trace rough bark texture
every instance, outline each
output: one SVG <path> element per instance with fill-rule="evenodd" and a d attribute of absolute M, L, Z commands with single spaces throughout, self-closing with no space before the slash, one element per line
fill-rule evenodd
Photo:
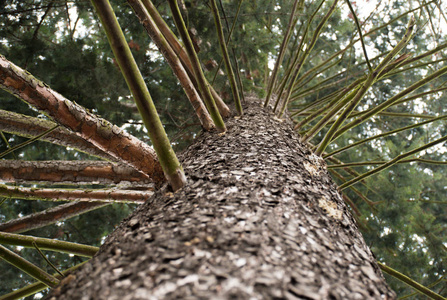
<path fill-rule="evenodd" d="M 144 184 L 148 187 L 152 184 L 151 180 L 133 168 L 126 165 L 109 163 L 110 162 L 96 161 L 28 161 L 6 160 L 0 160 L 0 177 L 3 182 L 62 182 L 74 184 L 84 183 L 93 184 L 116 184 L 123 181 Z"/>
<path fill-rule="evenodd" d="M 155 151 L 151 147 L 107 121 L 87 111 L 81 106 L 65 98 L 61 95 L 53 90 L 19 67 L 10 62 L 5 58 L 0 55 L 0 87 L 35 107 L 52 118 L 59 124 L 71 130 L 80 137 L 105 152 L 107 152 L 121 162 L 128 164 L 138 170 L 152 178 L 157 185 L 166 181 L 163 172 L 156 156 Z"/>
<path fill-rule="evenodd" d="M 93 189 L 89 190 L 83 189 L 75 190 L 77 189 L 43 188 L 13 187 L 4 185 L 0 185 L 0 196 L 15 198 L 19 199 L 34 200 L 59 201 L 79 201 L 94 202 L 98 201 L 111 202 L 138 203 L 144 203 L 153 193 L 152 188 L 144 191 L 132 190 L 110 189 Z"/>
<path fill-rule="evenodd" d="M 222 136 L 205 132 L 183 155 L 183 163 L 190 184 L 174 194 L 162 189 L 135 212 L 108 238 L 95 258 L 72 276 L 73 280 L 55 289 L 49 299 L 56 299 L 275 299 L 394 299 L 395 295 L 386 284 L 351 215 L 326 170 L 324 162 L 310 152 L 293 132 L 289 121 L 277 121 L 271 112 L 264 111 L 258 103 L 247 108 L 244 117 L 229 120 L 227 124 L 228 132 Z"/>
<path fill-rule="evenodd" d="M 0 130 L 9 133 L 29 138 L 33 138 L 54 127 L 57 123 L 50 121 L 8 111 L 0 110 Z M 41 140 L 66 147 L 70 147 L 88 154 L 111 161 L 117 161 L 116 158 L 98 148 L 91 143 L 83 139 L 67 129 L 62 127 L 59 127 L 39 139 Z"/>

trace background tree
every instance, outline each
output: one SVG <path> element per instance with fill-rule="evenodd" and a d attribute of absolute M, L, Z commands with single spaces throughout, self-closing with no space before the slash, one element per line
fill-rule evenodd
<path fill-rule="evenodd" d="M 241 80 L 244 93 L 255 92 L 262 98 L 268 95 L 268 86 L 272 87 L 270 102 L 280 118 L 287 107 L 296 124 L 296 129 L 325 159 L 334 178 L 341 187 L 351 180 L 403 154 L 438 140 L 438 144 L 417 153 L 377 174 L 344 188 L 344 196 L 377 259 L 413 278 L 441 294 L 445 294 L 445 237 L 444 207 L 445 185 L 443 164 L 445 149 L 442 145 L 445 134 L 444 66 L 445 40 L 442 32 L 446 22 L 441 3 L 434 2 L 382 1 L 365 10 L 360 3 L 334 2 L 296 2 L 296 13 L 292 15 L 294 3 L 286 1 L 242 1 L 237 3 L 219 3 L 223 27 L 234 69 Z M 31 1 L 8 1 L 1 8 L 1 52 L 10 61 L 29 72 L 56 91 L 149 144 L 145 129 L 99 21 L 89 2 Z M 64 133 L 60 126 L 43 137 L 38 135 L 56 126 L 51 122 L 37 130 L 37 121 L 52 119 L 5 92 L 2 99 L 3 152 L 37 135 L 39 140 L 11 152 L 4 152 L 5 165 L 1 176 L 6 183 L 0 217 L 4 224 L 28 215 L 34 216 L 21 222 L 26 225 L 36 224 L 37 212 L 55 207 L 64 210 L 57 202 L 19 199 L 30 197 L 11 193 L 15 189 L 52 187 L 68 193 L 44 199 L 86 199 L 78 195 L 70 196 L 71 189 L 95 191 L 99 195 L 107 187 L 119 192 L 122 198 L 108 198 L 112 202 L 132 199 L 136 202 L 145 200 L 160 183 L 151 179 L 135 165 L 130 165 L 131 180 L 115 180 L 125 167 L 111 174 L 111 165 L 97 164 L 99 158 L 122 163 L 116 156 L 109 156 L 94 143 L 82 146 L 70 130 Z M 195 116 L 180 85 L 154 43 L 150 41 L 127 3 L 112 1 L 114 11 L 149 90 L 174 149 L 181 150 L 196 137 L 203 119 Z M 88 207 L 75 203 L 73 211 L 56 218 L 53 214 L 41 229 L 28 228 L 26 234 L 99 246 L 113 226 L 134 208 L 133 204 L 115 204 L 106 206 L 98 202 Z M 208 2 L 185 1 L 180 8 L 193 44 L 209 81 L 224 101 L 230 102 L 232 92 L 223 68 L 217 68 L 222 56 Z M 24 178 L 27 169 L 17 161 L 42 161 L 49 160 L 89 160 L 88 168 L 95 168 L 96 174 L 85 172 L 80 176 L 49 183 L 46 176 Z M 2 262 L 2 268 L 10 281 L 2 280 L 1 292 L 6 293 L 34 280 L 24 276 L 8 276 L 14 270 Z M 61 269 L 67 269 L 85 259 L 52 252 L 47 258 Z M 36 249 L 12 248 L 29 261 L 46 269 Z M 177 34 L 167 3 L 153 3 L 170 28 Z M 390 283 L 399 295 L 411 294 L 413 290 L 391 278 Z M 356 123 L 360 117 L 390 99 L 396 99 L 394 103 Z M 278 64 L 276 80 L 269 80 L 273 62 L 282 52 L 283 60 Z M 351 107 L 342 101 L 355 99 L 354 90 L 364 91 L 358 96 L 359 104 Z M 336 154 L 330 153 L 357 142 L 362 144 Z M 5 112 L 16 112 L 22 128 Z M 356 125 L 338 137 L 346 123 Z M 412 15 L 417 26 L 410 32 L 408 28 Z M 341 127 L 332 126 L 344 116 L 346 120 Z M 46 165 L 47 174 L 62 173 Z M 60 163 L 71 174 L 80 172 Z M 10 175 L 12 166 L 20 166 L 17 173 Z M 389 55 L 398 44 L 402 46 L 393 56 Z M 196 76 L 184 67 L 193 82 Z M 26 123 L 23 114 L 34 117 Z M 1 86 L 12 91 L 4 81 Z M 417 89 L 405 90 L 420 83 Z M 363 34 L 359 40 L 358 28 Z M 372 72 L 380 66 L 380 72 Z"/>

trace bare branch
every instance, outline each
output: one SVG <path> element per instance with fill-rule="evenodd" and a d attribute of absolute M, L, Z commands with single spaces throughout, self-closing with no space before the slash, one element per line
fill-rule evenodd
<path fill-rule="evenodd" d="M 151 16 L 143 5 L 141 1 L 131 0 L 127 1 L 131 5 L 137 16 L 151 38 L 165 58 L 177 78 L 181 84 L 203 127 L 207 130 L 211 130 L 214 126 L 213 122 L 210 117 L 202 100 L 195 87 L 178 57 L 159 29 Z"/>
<path fill-rule="evenodd" d="M 28 200 L 62 201 L 88 201 L 86 202 L 98 201 L 120 203 L 144 203 L 154 192 L 150 190 L 140 191 L 109 189 L 94 189 L 90 190 L 86 189 L 75 190 L 63 189 L 33 188 L 21 187 L 13 187 L 4 185 L 0 185 L 0 196 Z"/>
<path fill-rule="evenodd" d="M 75 254 L 80 256 L 91 257 L 97 252 L 99 248 L 93 246 L 85 245 L 52 239 L 29 236 L 10 233 L 0 232 L 0 243 L 3 244 L 21 246 L 30 248 L 34 248 L 34 243 L 39 249 L 46 250 L 57 251 L 59 252 Z"/>
<path fill-rule="evenodd" d="M 0 57 L 0 87 L 28 103 L 34 106 L 54 119 L 57 123 L 66 127 L 72 130 L 80 137 L 93 144 L 105 152 L 108 152 L 121 162 L 128 164 L 152 178 L 157 185 L 166 180 L 156 157 L 155 152 L 151 147 L 132 136 L 111 123 L 88 112 L 84 108 L 77 104 L 68 100 L 50 88 L 22 69 L 7 60 L 3 57 Z"/>
<path fill-rule="evenodd" d="M 51 121 L 28 116 L 4 110 L 0 110 L 0 130 L 9 133 L 29 138 L 39 135 L 48 130 L 55 127 L 56 123 Z M 62 127 L 59 127 L 54 130 L 43 137 L 40 140 L 52 143 L 66 147 L 70 147 L 93 156 L 113 161 L 117 161 L 116 158 L 101 150 L 89 142 L 70 131 Z"/>
<path fill-rule="evenodd" d="M 0 231 L 5 232 L 18 233 L 25 232 L 30 230 L 47 226 L 63 220 L 68 219 L 87 212 L 109 205 L 109 203 L 99 202 L 85 202 L 76 201 L 67 203 L 39 212 L 19 218 L 14 219 L 4 223 L 0 224 Z"/>
<path fill-rule="evenodd" d="M 119 165 L 101 161 L 29 161 L 7 160 L 0 160 L 0 179 L 5 182 L 56 182 L 81 183 L 94 183 L 105 184 L 118 183 L 122 181 L 136 182 L 143 183 L 150 186 L 151 182 L 144 175 L 132 168 L 125 165 Z"/>

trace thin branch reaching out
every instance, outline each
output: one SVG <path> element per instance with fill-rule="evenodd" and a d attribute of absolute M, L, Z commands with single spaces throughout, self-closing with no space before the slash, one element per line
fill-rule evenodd
<path fill-rule="evenodd" d="M 12 148 L 9 142 L 5 136 L 3 131 L 0 131 L 0 135 L 2 140 L 6 145 L 7 149 L 11 149 Z M 12 154 L 15 160 L 16 158 L 17 160 L 17 156 L 13 151 Z"/>
<path fill-rule="evenodd" d="M 226 45 L 228 48 L 231 38 L 232 34 L 234 30 L 239 15 L 243 0 L 239 0 L 239 3 L 236 14 L 233 21 L 231 29 L 229 31 L 226 41 Z M 211 85 L 213 85 L 216 79 L 218 73 L 223 61 L 223 57 L 218 64 L 212 80 L 211 83 Z M 236 62 L 237 62 L 237 58 L 236 58 L 233 53 L 233 56 Z M 237 68 L 237 74 L 239 74 L 239 68 Z M 227 20 L 227 18 L 225 15 L 225 20 Z M 243 99 L 243 92 L 242 94 L 241 93 Z M 222 5 L 221 1 L 220 2 Z"/>
<path fill-rule="evenodd" d="M 425 6 L 429 4 L 437 1 L 438 0 L 433 0 L 418 7 L 411 10 L 405 12 L 395 18 L 384 24 L 380 26 L 374 28 L 364 34 L 364 37 L 371 35 L 393 23 L 407 15 L 412 13 L 418 10 L 422 10 Z M 324 62 L 314 69 L 320 68 L 330 61 L 333 61 L 334 58 L 345 53 L 348 49 L 352 49 L 353 45 L 361 39 L 357 39 L 352 41 L 344 48 L 340 50 L 332 55 Z M 413 59 L 410 59 L 405 62 L 406 64 L 421 58 L 428 56 L 441 50 L 447 47 L 447 42 L 443 45 L 439 46 L 432 50 L 426 52 Z M 377 57 L 371 60 L 371 61 L 389 53 L 384 52 Z M 347 71 L 343 71 L 335 76 L 339 76 L 345 73 Z"/>
<path fill-rule="evenodd" d="M 333 151 L 333 152 L 323 155 L 323 159 L 325 159 L 332 156 L 337 154 L 354 147 L 372 140 L 390 135 L 406 130 L 414 128 L 430 123 L 434 122 L 438 120 L 442 120 L 447 118 L 447 114 L 442 116 L 438 117 L 414 124 L 404 127 L 400 128 L 390 131 L 377 135 L 367 138 L 341 148 Z"/>
<path fill-rule="evenodd" d="M 413 35 L 413 31 L 415 26 L 415 20 L 412 16 L 407 26 L 407 29 L 404 36 L 401 40 L 393 49 L 368 76 L 365 81 L 359 89 L 355 96 L 350 103 L 345 109 L 334 123 L 326 134 L 323 139 L 318 146 L 315 154 L 320 155 L 324 152 L 326 148 L 330 143 L 337 131 L 355 108 L 372 85 L 373 85 L 384 68 L 388 66 L 394 57 L 408 44 L 411 39 Z"/>
<path fill-rule="evenodd" d="M 441 283 L 443 283 L 445 282 L 445 278 L 447 275 L 447 274 L 444 274 L 438 279 L 434 282 L 427 286 L 425 287 L 430 288 L 432 288 Z M 399 300 L 402 300 L 406 299 L 411 298 L 419 294 L 418 290 L 417 292 L 416 290 L 415 292 L 408 294 L 399 298 Z M 443 201 L 427 201 L 417 200 L 419 201 L 431 203 L 434 202 L 432 203 L 446 204 L 447 202 Z"/>
<path fill-rule="evenodd" d="M 63 241 L 52 239 L 36 237 L 3 232 L 0 232 L 0 243 L 3 244 L 33 248 L 34 244 L 38 247 L 43 250 L 48 250 L 66 253 L 73 254 L 86 257 L 92 257 L 100 248 L 96 247 Z"/>
<path fill-rule="evenodd" d="M 334 165 L 328 165 L 327 168 L 330 169 L 340 168 L 351 167 L 360 167 L 364 166 L 377 165 L 385 164 L 389 161 L 361 161 L 363 162 L 358 162 L 346 163 Z M 440 165 L 447 165 L 447 161 L 439 161 L 426 159 L 418 158 L 411 158 L 409 159 L 403 159 L 397 162 L 397 164 L 414 162 L 418 162 L 422 163 Z"/>
<path fill-rule="evenodd" d="M 243 115 L 243 111 L 236 82 L 234 73 L 231 64 L 226 43 L 223 32 L 219 14 L 217 6 L 215 0 L 211 0 L 211 9 L 213 14 L 219 42 L 224 61 L 228 79 L 229 79 L 232 91 L 233 99 L 235 103 L 236 110 L 239 116 Z"/>
<path fill-rule="evenodd" d="M 243 85 L 240 74 L 240 69 L 238 63 L 237 56 L 236 58 L 235 50 L 233 47 L 232 50 L 234 61 L 236 68 L 237 71 L 236 74 L 238 81 L 239 87 L 242 92 L 241 93 L 242 102 L 246 103 L 244 94 L 243 90 L 244 91 Z"/>
<path fill-rule="evenodd" d="M 132 7 L 140 21 L 143 25 L 146 31 L 163 55 L 181 84 L 202 125 L 205 130 L 211 130 L 214 126 L 213 122 L 208 113 L 194 85 L 188 75 L 179 58 L 169 43 L 165 38 L 153 19 L 141 1 L 135 0 L 128 0 L 128 2 Z"/>
<path fill-rule="evenodd" d="M 443 136 L 443 137 L 412 150 L 405 153 L 403 153 L 397 156 L 393 159 L 372 170 L 361 175 L 346 182 L 341 185 L 340 186 L 341 191 L 342 190 L 356 183 L 361 180 L 379 172 L 397 163 L 405 158 L 422 151 L 429 148 L 433 146 L 444 142 L 447 141 L 447 136 Z"/>
<path fill-rule="evenodd" d="M 99 118 L 91 113 L 87 112 L 84 108 L 77 104 L 68 100 L 58 93 L 54 91 L 31 75 L 12 63 L 0 55 L 0 87 L 35 107 L 39 110 L 44 112 L 51 117 L 59 124 L 72 130 L 77 135 L 104 151 L 109 153 L 119 161 L 125 164 L 128 164 L 145 174 L 150 176 L 156 184 L 160 184 L 165 181 L 162 169 L 159 164 L 154 151 L 151 147 L 103 119 Z"/>
<path fill-rule="evenodd" d="M 358 91 L 363 78 L 359 78 L 359 79 L 343 90 L 343 93 L 338 94 L 329 104 L 325 106 L 313 113 L 294 127 L 298 128 L 302 126 L 317 116 L 316 113 L 320 114 L 327 110 L 329 110 L 324 117 L 319 120 L 316 125 L 311 128 L 303 137 L 303 141 L 308 141 L 324 127 L 329 121 L 333 119 L 335 115 L 353 99 Z"/>
<path fill-rule="evenodd" d="M 56 126 L 57 124 L 51 121 L 3 110 L 0 110 L 0 130 L 9 133 L 25 137 L 30 138 L 40 135 L 44 132 Z M 111 161 L 118 161 L 115 157 L 103 151 L 99 148 L 77 135 L 73 132 L 61 126 L 50 132 L 45 135 L 40 137 L 40 140 L 66 147 L 74 148 L 76 150 L 103 159 Z"/>
<path fill-rule="evenodd" d="M 5 151 L 1 153 L 0 154 L 0 158 L 1 158 L 7 155 L 32 143 L 36 141 L 53 131 L 57 128 L 59 127 L 59 125 L 55 125 L 54 127 L 47 130 L 37 136 L 32 138 L 27 141 L 24 142 Z"/>
<path fill-rule="evenodd" d="M 178 39 L 170 29 L 156 8 L 150 0 L 141 0 L 144 6 L 156 24 L 158 28 L 162 33 L 165 38 L 168 42 L 179 58 L 194 85 L 201 95 L 202 99 L 206 98 L 201 93 L 199 87 L 198 80 L 195 76 L 191 62 L 185 49 Z M 212 95 L 216 103 L 218 109 L 220 113 L 223 117 L 229 117 L 231 113 L 229 108 L 223 101 L 218 94 L 214 89 L 210 83 L 209 88 Z"/>
<path fill-rule="evenodd" d="M 179 8 L 177 4 L 177 0 L 168 0 L 169 5 L 173 16 L 174 21 L 183 41 L 190 61 L 192 65 L 193 71 L 199 85 L 199 89 L 204 101 L 218 131 L 225 132 L 226 128 L 212 95 L 208 84 L 203 73 L 196 51 L 195 51 L 190 37 L 187 31 L 186 26 L 180 13 Z"/>
<path fill-rule="evenodd" d="M 357 189 L 355 187 L 351 186 L 348 188 L 353 191 L 356 194 L 372 209 L 373 209 L 375 205 L 380 204 L 380 202 L 374 202 L 370 200 Z M 332 175 L 339 179 L 343 181 L 346 181 L 345 177 L 343 176 L 338 172 L 333 169 L 330 170 L 330 171 Z"/>
<path fill-rule="evenodd" d="M 53 270 L 61 276 L 64 277 L 63 275 L 51 262 L 43 253 L 39 248 L 34 240 L 32 243 L 33 247 L 37 250 L 39 254 L 47 263 Z"/>
<path fill-rule="evenodd" d="M 334 140 L 350 129 L 364 122 L 372 117 L 372 116 L 381 112 L 403 98 L 403 97 L 419 88 L 420 87 L 439 77 L 447 72 L 447 66 L 446 66 L 420 80 L 413 84 L 409 87 L 384 102 L 370 110 L 368 113 L 364 114 L 357 118 L 353 121 L 344 126 L 335 132 L 332 140 Z"/>
<path fill-rule="evenodd" d="M 100 201 L 94 202 L 73 201 L 73 202 L 63 204 L 35 213 L 19 218 L 13 219 L 7 222 L 0 224 L 0 232 L 20 233 L 47 226 L 79 215 L 111 204 Z"/>
<path fill-rule="evenodd" d="M 186 178 L 182 168 L 172 148 L 169 140 L 160 119 L 147 87 L 137 65 L 111 6 L 108 0 L 91 0 L 100 19 L 107 36 L 108 40 L 121 71 L 132 94 L 145 125 L 163 171 L 167 179 L 174 191 L 178 190 L 186 184 Z"/>
<path fill-rule="evenodd" d="M 304 1 L 300 0 L 295 0 L 290 17 L 286 31 L 284 35 L 284 38 L 282 42 L 280 47 L 280 51 L 278 56 L 271 76 L 269 82 L 267 89 L 267 95 L 264 103 L 264 107 L 267 107 L 270 101 L 277 75 L 285 54 L 286 47 L 288 43 L 290 38 L 290 34 L 297 21 L 297 17 L 295 20 L 295 17 L 298 7 L 302 5 L 298 5 Z"/>
<path fill-rule="evenodd" d="M 319 23 L 313 34 L 311 39 L 307 46 L 305 51 L 298 61 L 297 66 L 292 77 L 291 77 L 289 86 L 285 95 L 284 96 L 280 95 L 283 98 L 282 107 L 278 114 L 279 117 L 282 117 L 287 106 L 288 105 L 293 88 L 295 85 L 302 68 L 309 55 L 313 49 L 319 37 L 322 30 L 331 16 L 333 14 L 338 3 L 338 0 L 334 0 L 331 6 Z"/>
<path fill-rule="evenodd" d="M 441 300 L 447 300 L 447 298 L 445 298 L 438 294 L 434 292 L 417 282 L 408 277 L 392 268 L 378 261 L 376 261 L 382 271 L 403 282 L 411 287 L 415 289 L 420 293 L 432 299 Z"/>
<path fill-rule="evenodd" d="M 55 287 L 59 282 L 59 280 L 33 264 L 24 259 L 10 250 L 0 245 L 0 258 L 13 265 L 24 272 L 45 284 L 49 287 Z"/>
<path fill-rule="evenodd" d="M 0 299 L 4 300 L 21 299 L 25 297 L 30 296 L 39 292 L 47 288 L 47 287 L 48 286 L 41 282 L 38 282 L 34 283 L 14 291 L 5 295 L 0 296 Z M 81 263 L 62 272 L 63 276 L 73 272 L 75 270 L 87 262 L 88 261 L 85 261 Z M 56 274 L 52 275 L 58 279 L 62 279 L 63 277 L 58 274 Z"/>
<path fill-rule="evenodd" d="M 80 190 L 58 189 L 38 188 L 12 187 L 4 185 L 0 185 L 0 195 L 6 197 L 14 197 L 19 199 L 32 200 L 61 201 L 81 201 L 94 202 L 99 201 L 117 203 L 144 203 L 152 194 L 152 192 L 148 191 L 116 190 L 118 189 L 106 190 L 99 189 L 89 190 L 84 189 Z"/>
<path fill-rule="evenodd" d="M 347 3 L 355 21 L 359 35 L 361 43 L 365 58 L 369 71 L 370 72 L 374 71 L 373 70 L 373 69 L 368 58 L 368 57 L 364 41 L 362 31 L 359 20 L 358 19 L 354 9 L 353 8 L 349 0 L 346 0 Z"/>
<path fill-rule="evenodd" d="M 343 170 L 349 174 L 356 177 L 360 176 L 360 173 L 359 173 L 352 168 L 348 167 L 343 168 Z M 374 190 L 372 190 L 371 191 L 363 179 L 360 183 L 371 192 L 377 196 L 383 199 L 383 197 Z M 365 198 L 359 191 L 358 195 L 368 203 L 371 207 L 379 203 L 381 202 L 373 202 L 369 200 L 366 200 L 366 196 Z M 332 157 L 331 157 L 327 160 L 334 164 L 342 164 L 342 162 L 336 158 Z M 346 179 L 339 174 L 335 175 L 342 180 L 342 182 L 348 181 Z M 349 188 L 355 192 L 356 192 L 356 189 L 351 186 Z M 334 174 L 336 174 L 335 170 L 331 169 L 330 171 Z"/>

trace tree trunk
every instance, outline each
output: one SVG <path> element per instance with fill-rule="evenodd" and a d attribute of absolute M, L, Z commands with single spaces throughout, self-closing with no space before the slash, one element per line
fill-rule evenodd
<path fill-rule="evenodd" d="M 228 120 L 227 133 L 222 136 L 205 132 L 183 155 L 182 160 L 189 184 L 173 195 L 165 187 L 142 205 L 111 234 L 93 259 L 52 292 L 50 299 L 271 299 L 394 299 L 395 295 L 386 284 L 370 250 L 366 245 L 351 215 L 326 170 L 325 163 L 302 144 L 292 130 L 291 121 L 280 121 L 253 99 L 248 99 L 251 104 L 241 118 Z"/>

